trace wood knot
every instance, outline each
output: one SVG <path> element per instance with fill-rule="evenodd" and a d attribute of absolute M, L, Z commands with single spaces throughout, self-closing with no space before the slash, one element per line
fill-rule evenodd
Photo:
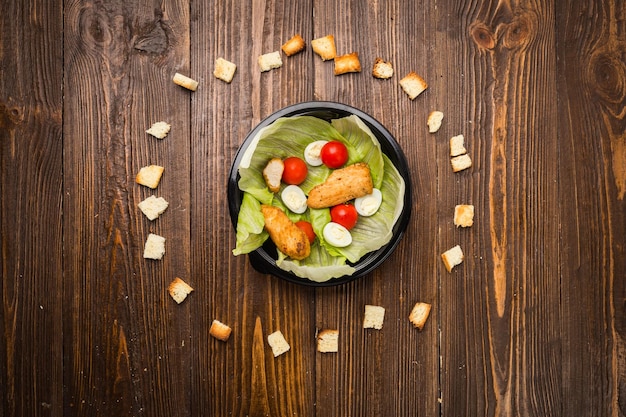
<path fill-rule="evenodd" d="M 492 30 L 485 25 L 484 23 L 480 22 L 474 22 L 470 27 L 470 34 L 473 40 L 479 47 L 484 49 L 491 50 L 495 48 L 496 42 L 495 36 Z"/>
<path fill-rule="evenodd" d="M 110 29 L 105 15 L 90 7 L 82 10 L 79 19 L 79 27 L 83 40 L 89 45 L 107 45 L 111 43 L 112 37 Z"/>
<path fill-rule="evenodd" d="M 133 44 L 134 49 L 145 53 L 158 55 L 162 54 L 167 50 L 169 43 L 169 28 L 162 20 L 162 12 L 159 10 L 155 10 L 155 20 L 137 29 L 137 34 L 134 39 Z"/>
<path fill-rule="evenodd" d="M 505 26 L 503 37 L 503 45 L 508 49 L 517 49 L 528 45 L 533 38 L 536 30 L 534 22 L 536 22 L 527 14 L 523 14 L 515 17 L 511 22 Z"/>
<path fill-rule="evenodd" d="M 11 106 L 5 103 L 0 103 L 0 128 L 8 130 L 13 128 L 23 122 L 24 118 L 24 110 L 14 106 Z"/>
<path fill-rule="evenodd" d="M 626 65 L 619 56 L 604 49 L 600 49 L 593 54 L 590 60 L 587 73 L 587 81 L 590 85 L 592 91 L 607 103 L 616 104 L 621 105 L 626 98 Z"/>

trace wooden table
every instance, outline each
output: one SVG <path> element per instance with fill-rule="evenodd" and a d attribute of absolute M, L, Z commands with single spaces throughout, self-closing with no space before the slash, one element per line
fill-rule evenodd
<path fill-rule="evenodd" d="M 0 168 L 2 275 L 0 322 L 0 416 L 435 416 L 622 416 L 626 415 L 626 31 L 626 3 L 617 0 L 522 2 L 272 0 L 170 1 L 23 0 L 4 4 L 1 20 Z M 391 131 L 407 155 L 414 204 L 408 231 L 393 255 L 375 272 L 347 285 L 315 289 L 255 272 L 245 256 L 232 256 L 236 236 L 228 212 L 225 183 L 234 157 L 246 134 L 265 117 L 284 106 L 313 99 L 347 103 L 372 115 Z M 141 166 L 161 164 L 166 170 L 155 193 L 169 201 L 168 211 L 151 223 L 136 206 L 153 192 L 133 181 Z M 333 33 L 339 54 L 358 52 L 363 71 L 335 77 L 332 60 L 324 62 L 311 50 L 310 40 Z M 276 50 L 297 32 L 308 42 L 304 52 L 284 59 L 282 67 L 261 74 L 256 57 Z M 448 138 L 463 133 L 472 168 L 455 174 L 450 167 Z M 316 330 L 328 328 L 340 330 L 339 353 L 323 354 L 316 351 Z M 144 242 L 150 232 L 166 237 L 166 254 L 160 262 L 142 258 Z M 412 70 L 429 83 L 427 91 L 410 101 L 398 81 Z M 383 330 L 361 328 L 366 303 L 386 307 Z M 476 213 L 472 228 L 455 228 L 451 217 L 456 204 L 474 204 Z M 170 298 L 166 287 L 179 276 L 196 289 L 180 306 Z M 421 333 L 407 319 L 417 301 L 432 303 L 431 315 Z M 220 56 L 238 65 L 230 85 L 213 77 L 214 61 Z M 449 274 L 439 255 L 457 243 L 465 253 L 465 261 Z M 275 359 L 265 337 L 281 329 L 292 349 Z M 376 57 L 391 61 L 396 71 L 390 80 L 375 79 L 370 72 Z M 144 130 L 160 119 L 172 123 L 171 133 L 163 140 L 152 139 Z M 214 318 L 233 327 L 227 343 L 208 336 Z M 429 135 L 425 118 L 435 108 L 446 113 L 442 129 Z M 200 82 L 194 93 L 171 82 L 177 71 Z"/>

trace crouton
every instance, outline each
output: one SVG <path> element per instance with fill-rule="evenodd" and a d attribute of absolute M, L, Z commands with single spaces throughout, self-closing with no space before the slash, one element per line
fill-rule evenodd
<path fill-rule="evenodd" d="M 323 61 L 334 59 L 336 55 L 336 50 L 335 43 L 333 35 L 327 35 L 327 36 L 320 38 L 315 39 L 311 41 L 312 50 L 321 57 Z"/>
<path fill-rule="evenodd" d="M 178 85 L 192 91 L 196 91 L 198 86 L 198 82 L 186 76 L 176 72 L 173 78 L 173 82 Z"/>
<path fill-rule="evenodd" d="M 392 62 L 386 62 L 381 58 L 376 58 L 373 67 L 372 74 L 375 78 L 384 79 L 388 79 L 392 77 L 394 72 Z"/>
<path fill-rule="evenodd" d="M 281 46 L 282 51 L 284 52 L 286 56 L 291 56 L 296 54 L 302 51 L 305 47 L 305 42 L 303 38 L 298 34 L 294 35 L 294 36 Z"/>
<path fill-rule="evenodd" d="M 424 79 L 416 73 L 412 71 L 399 81 L 402 88 L 412 101 L 414 99 L 427 89 L 428 85 Z"/>
<path fill-rule="evenodd" d="M 142 167 L 136 176 L 135 180 L 138 184 L 146 186 L 153 189 L 157 188 L 164 170 L 164 167 L 156 165 L 149 165 L 151 166 Z"/>
<path fill-rule="evenodd" d="M 451 272 L 454 267 L 462 263 L 464 259 L 464 256 L 462 250 L 458 244 L 452 248 L 444 252 L 441 257 L 448 272 Z"/>
<path fill-rule="evenodd" d="M 269 71 L 273 69 L 280 68 L 282 65 L 282 60 L 280 55 L 278 51 L 267 53 L 258 57 L 258 64 L 261 72 L 265 72 Z"/>
<path fill-rule="evenodd" d="M 348 54 L 347 54 L 334 58 L 334 74 L 339 75 L 352 72 L 361 72 L 361 66 L 357 52 L 353 52 Z"/>
<path fill-rule="evenodd" d="M 191 293 L 191 292 L 195 290 L 179 277 L 176 277 L 169 285 L 167 290 L 170 295 L 176 302 L 178 304 L 182 303 L 186 299 L 187 295 Z"/>
<path fill-rule="evenodd" d="M 237 66 L 235 64 L 220 57 L 216 59 L 215 64 L 214 72 L 213 73 L 215 77 L 227 83 L 231 82 L 234 76 Z"/>

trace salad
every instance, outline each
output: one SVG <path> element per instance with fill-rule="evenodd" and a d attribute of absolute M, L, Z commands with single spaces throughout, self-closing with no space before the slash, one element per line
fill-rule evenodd
<path fill-rule="evenodd" d="M 379 141 L 363 121 L 355 115 L 328 121 L 312 116 L 281 117 L 260 131 L 253 139 L 243 155 L 238 170 L 240 177 L 238 185 L 243 194 L 237 222 L 235 255 L 246 254 L 260 248 L 269 237 L 260 205 L 271 205 L 281 208 L 294 223 L 304 221 L 310 223 L 315 235 L 309 256 L 301 260 L 293 260 L 279 251 L 276 266 L 297 276 L 319 282 L 352 274 L 356 271 L 353 265 L 366 254 L 379 249 L 390 241 L 393 235 L 393 228 L 404 207 L 405 182 L 394 165 L 382 151 Z M 347 150 L 348 156 L 344 166 L 365 162 L 369 167 L 374 189 L 380 190 L 381 201 L 380 206 L 373 214 L 359 217 L 350 230 L 351 243 L 343 247 L 334 246 L 324 236 L 324 229 L 331 221 L 331 208 L 308 208 L 301 213 L 292 212 L 281 199 L 281 192 L 271 192 L 263 176 L 263 171 L 269 161 L 275 158 L 285 159 L 295 156 L 304 159 L 306 147 L 317 141 L 342 142 Z M 298 185 L 306 196 L 312 188 L 324 182 L 334 170 L 325 165 L 307 165 L 308 171 L 304 180 Z M 290 185 L 280 184 L 281 191 Z"/>

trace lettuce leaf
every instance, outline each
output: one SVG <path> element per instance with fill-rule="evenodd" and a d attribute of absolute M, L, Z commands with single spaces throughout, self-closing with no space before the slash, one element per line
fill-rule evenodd
<path fill-rule="evenodd" d="M 261 209 L 261 203 L 249 193 L 244 192 L 242 202 L 238 216 L 236 237 L 237 243 L 236 247 L 233 251 L 233 255 L 247 254 L 259 248 L 270 235 L 264 229 L 264 218 Z"/>

